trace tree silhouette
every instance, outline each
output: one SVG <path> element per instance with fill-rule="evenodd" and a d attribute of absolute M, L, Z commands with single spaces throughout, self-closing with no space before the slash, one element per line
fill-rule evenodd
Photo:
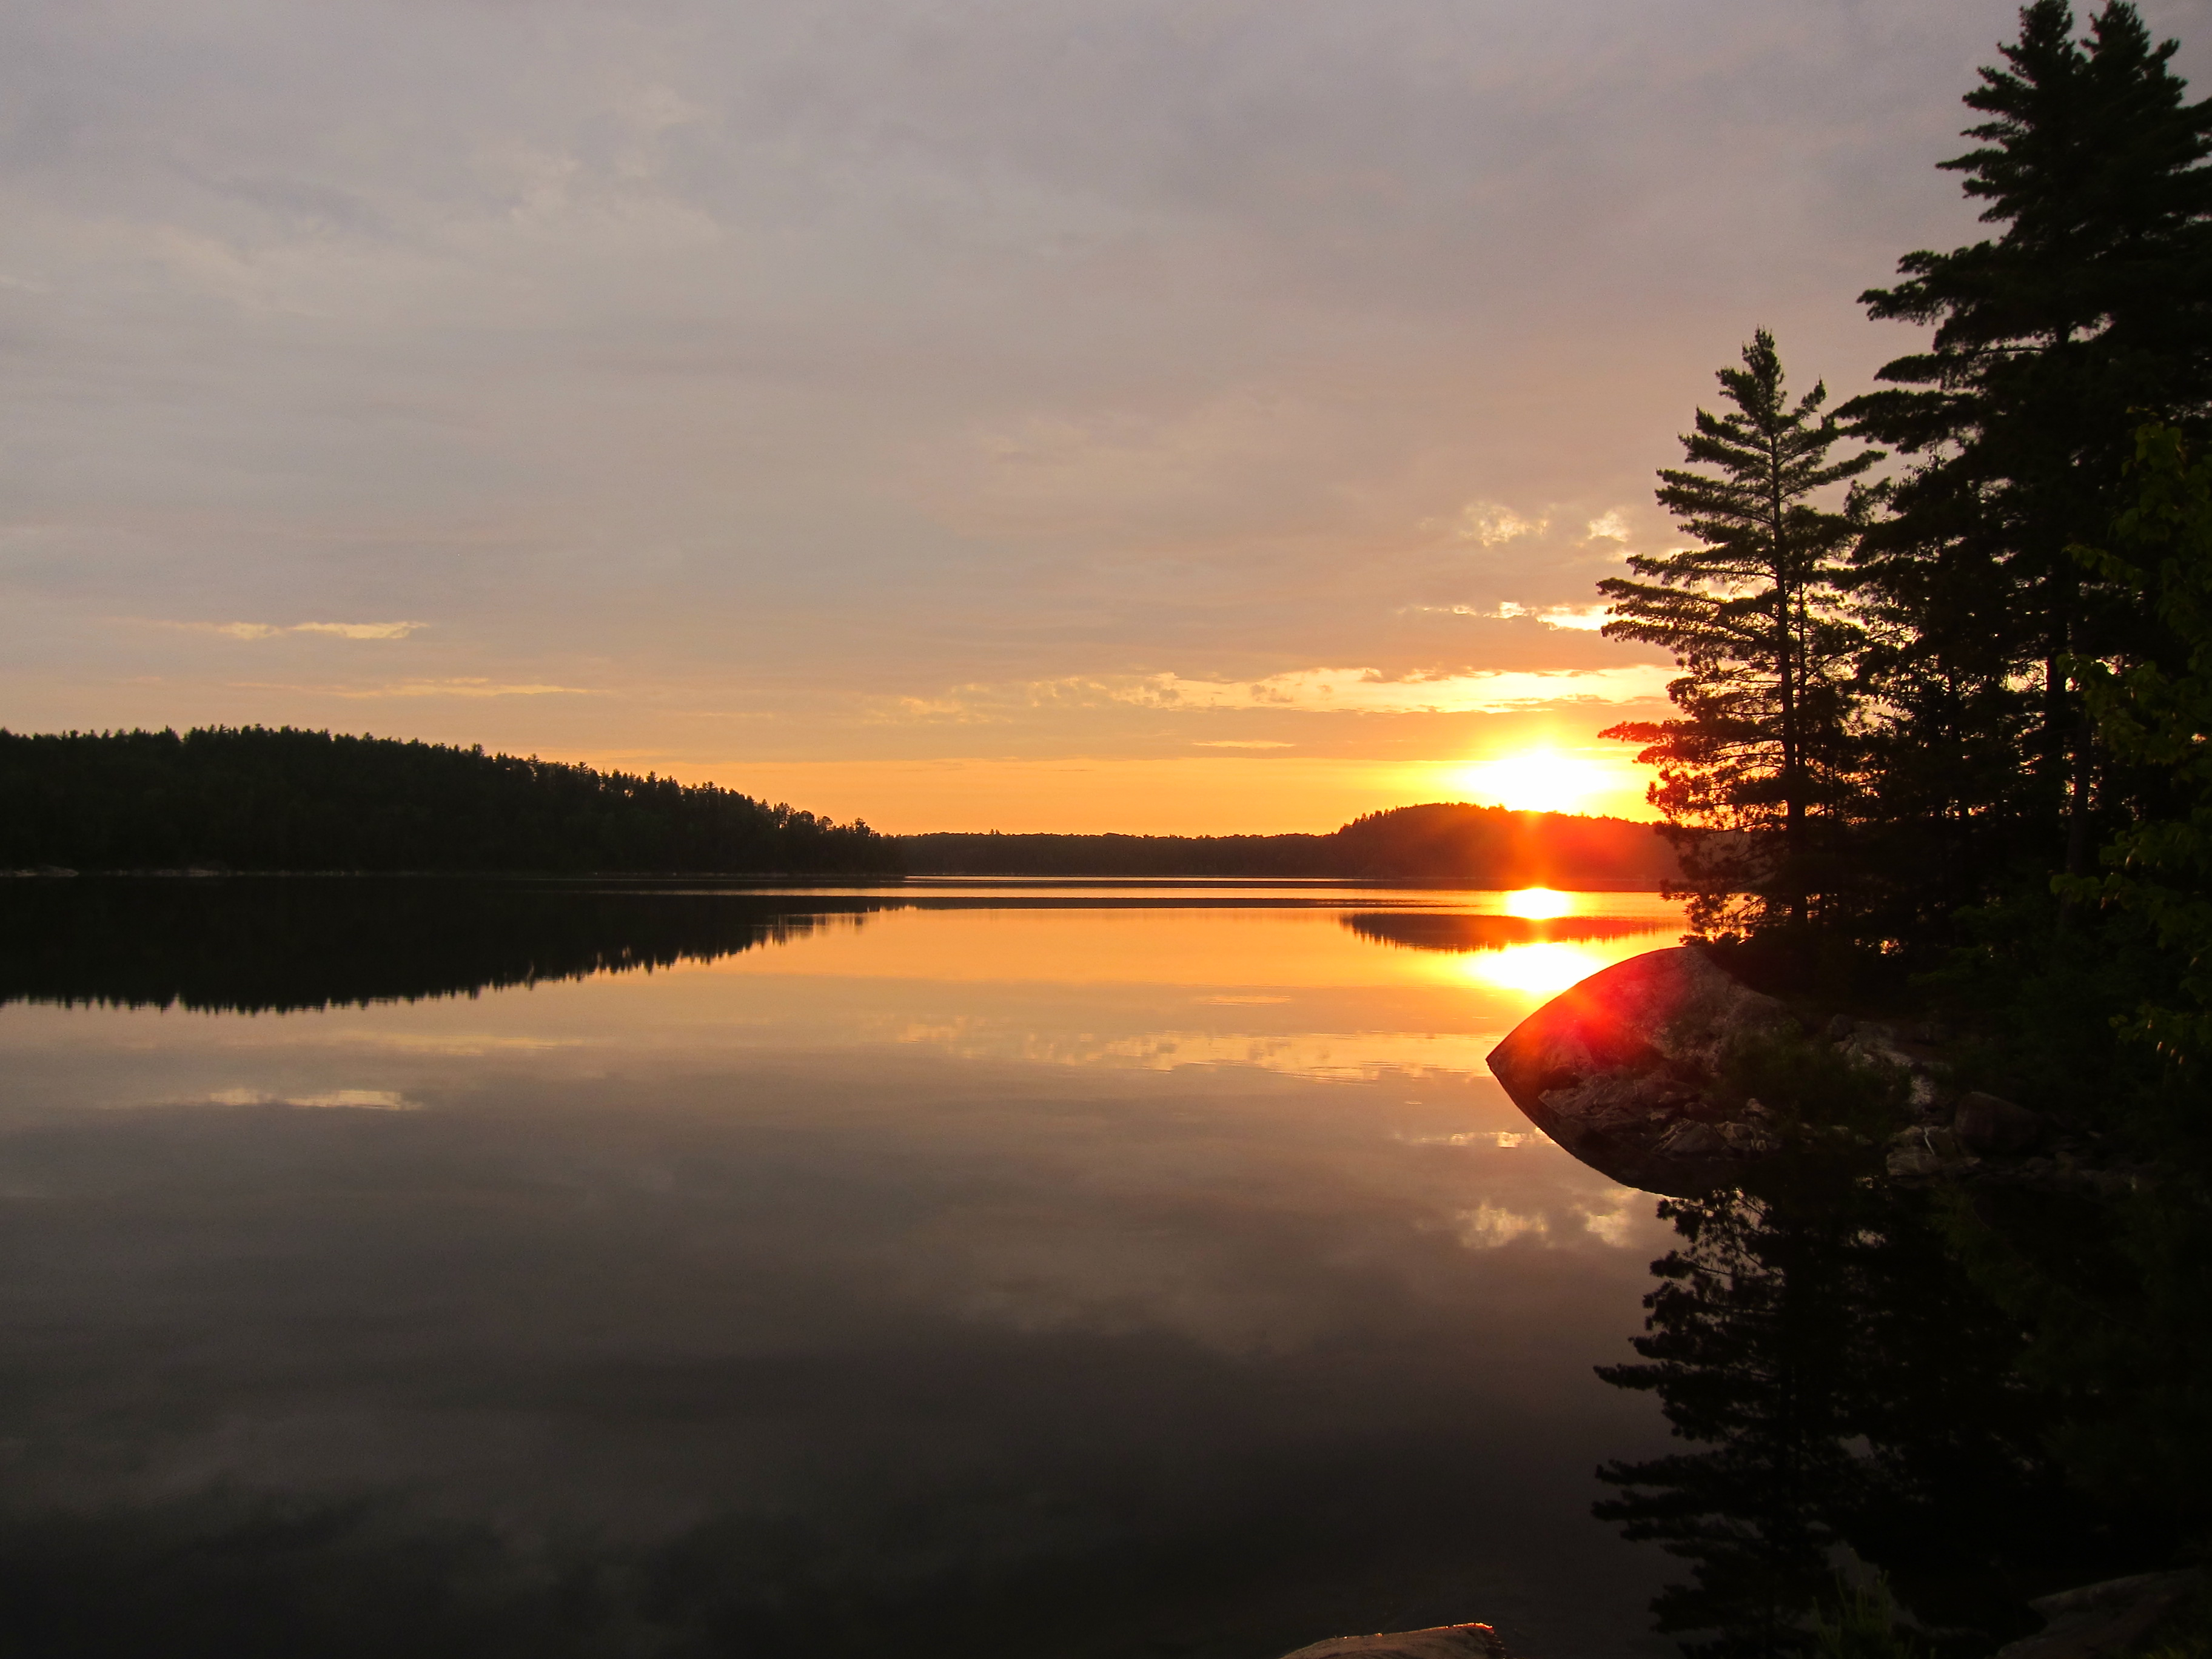
<path fill-rule="evenodd" d="M 2089 868 L 2095 762 L 2089 726 L 2063 667 L 2069 654 L 2100 655 L 2140 642 L 2148 617 L 2138 594 L 2088 576 L 2066 550 L 2071 542 L 2100 540 L 2120 505 L 2130 433 L 2146 414 L 2193 425 L 2212 405 L 2212 100 L 2191 104 L 2169 65 L 2176 43 L 2155 43 L 2131 5 L 2106 3 L 2081 40 L 2066 0 L 2036 0 L 2021 13 L 2021 33 L 1964 101 L 1990 118 L 1967 130 L 1981 146 L 1941 165 L 1959 173 L 2000 235 L 1948 252 L 1913 252 L 1899 263 L 1902 282 L 1862 295 L 1871 316 L 1935 325 L 1929 349 L 1895 359 L 1879 373 L 1890 386 L 1850 400 L 1839 412 L 1856 430 L 1914 458 L 1859 548 L 1875 641 L 1865 665 L 1888 716 L 1875 752 L 1881 818 L 1905 830 L 1887 863 L 1902 890 L 1923 896 L 1895 931 L 1954 908 L 2008 866 Z"/>
<path fill-rule="evenodd" d="M 1773 336 L 1761 329 L 1742 349 L 1742 366 L 1718 372 L 1729 411 L 1716 416 L 1701 408 L 1683 442 L 1690 468 L 1662 470 L 1657 497 L 1695 542 L 1663 556 L 1630 556 L 1637 577 L 1602 580 L 1598 590 L 1612 602 L 1604 635 L 1663 646 L 1686 672 L 1668 688 L 1681 719 L 1620 724 L 1601 734 L 1647 744 L 1638 759 L 1661 769 L 1650 797 L 1673 824 L 1740 832 L 1726 838 L 1686 839 L 1686 866 L 1705 890 L 1697 920 L 1711 924 L 1731 892 L 1749 885 L 1802 921 L 1810 877 L 1808 821 L 1840 788 L 1851 659 L 1863 637 L 1842 603 L 1850 569 L 1839 558 L 1855 532 L 1847 516 L 1814 504 L 1822 493 L 1863 474 L 1881 457 L 1870 450 L 1829 459 L 1842 435 L 1820 384 L 1792 404 Z"/>

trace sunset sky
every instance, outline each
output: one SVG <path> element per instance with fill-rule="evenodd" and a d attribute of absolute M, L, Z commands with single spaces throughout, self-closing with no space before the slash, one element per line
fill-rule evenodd
<path fill-rule="evenodd" d="M 1849 394 L 1916 337 L 1853 304 L 1907 250 L 1979 234 L 1949 174 L 1965 89 L 2014 25 L 2008 0 L 22 0 L 0 12 L 7 235 L 0 243 L 0 723 L 18 731 L 260 721 L 440 739 L 713 781 L 893 830 L 1307 830 L 1417 799 L 1503 799 L 1543 777 L 1582 809 L 1643 811 L 1640 780 L 1599 726 L 1656 711 L 1666 663 L 1595 635 L 1591 586 L 1630 550 L 1670 545 L 1650 477 L 1750 331 L 1773 327 L 1796 380 Z M 2212 75 L 2212 4 L 2150 0 L 2200 91 Z"/>

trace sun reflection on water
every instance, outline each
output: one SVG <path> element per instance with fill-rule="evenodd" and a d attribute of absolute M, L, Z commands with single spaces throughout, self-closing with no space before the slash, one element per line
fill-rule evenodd
<path fill-rule="evenodd" d="M 1606 966 L 1614 955 L 1564 942 L 1544 942 L 1508 946 L 1497 951 L 1475 952 L 1458 960 L 1466 976 L 1485 985 L 1534 998 L 1549 998 Z"/>
<path fill-rule="evenodd" d="M 1510 892 L 1504 895 L 1501 906 L 1504 914 L 1520 918 L 1536 920 L 1555 919 L 1570 914 L 1576 906 L 1571 895 L 1545 887 L 1534 887 Z"/>

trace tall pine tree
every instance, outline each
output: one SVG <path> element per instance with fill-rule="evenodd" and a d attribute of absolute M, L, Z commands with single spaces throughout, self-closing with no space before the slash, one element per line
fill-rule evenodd
<path fill-rule="evenodd" d="M 2139 594 L 2088 580 L 2067 546 L 2099 539 L 2117 509 L 2129 434 L 2145 413 L 2194 426 L 2212 402 L 2212 101 L 2191 104 L 2170 65 L 2175 43 L 2155 44 L 2132 6 L 2113 0 L 2094 15 L 2083 39 L 2066 0 L 2036 0 L 2021 13 L 2021 33 L 1964 101 L 1990 118 L 1966 131 L 1981 146 L 1947 162 L 2001 234 L 1948 252 L 1915 252 L 1900 261 L 1901 283 L 1862 296 L 1872 316 L 1934 325 L 1930 345 L 1881 369 L 1887 387 L 1852 400 L 1840 412 L 1856 431 L 1915 458 L 1857 551 L 1875 638 L 1866 666 L 1887 716 L 1874 750 L 1874 818 L 1888 830 L 1901 903 L 1887 926 L 1906 933 L 1990 891 L 1993 878 L 2087 866 L 2096 771 L 2087 722 L 2063 665 L 2069 657 L 2129 649 L 2148 620 Z"/>
<path fill-rule="evenodd" d="M 1831 459 L 1841 434 L 1820 385 L 1792 404 L 1773 336 L 1762 329 L 1718 379 L 1730 410 L 1717 416 L 1700 408 L 1683 443 L 1692 469 L 1663 469 L 1657 498 L 1693 539 L 1693 545 L 1660 556 L 1631 556 L 1637 579 L 1611 579 L 1598 586 L 1611 605 L 1605 635 L 1664 646 L 1686 672 L 1668 688 L 1680 719 L 1619 725 L 1601 734 L 1646 744 L 1638 759 L 1661 769 L 1650 797 L 1678 830 L 1723 831 L 1719 836 L 1680 835 L 1686 871 L 1703 889 L 1692 918 L 1710 932 L 1733 917 L 1732 896 L 1749 888 L 1753 915 L 1779 908 L 1802 920 L 1817 879 L 1810 842 L 1814 816 L 1833 801 L 1842 772 L 1850 660 L 1861 637 L 1839 604 L 1849 571 L 1840 556 L 1855 532 L 1847 516 L 1817 504 L 1818 496 L 1866 471 L 1881 456 L 1869 450 Z"/>

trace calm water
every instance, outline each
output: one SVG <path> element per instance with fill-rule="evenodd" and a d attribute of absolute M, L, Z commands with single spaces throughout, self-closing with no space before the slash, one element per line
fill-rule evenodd
<path fill-rule="evenodd" d="M 1650 895 L 1574 895 L 1564 917 L 1527 921 L 1499 894 L 1327 886 L 975 884 L 732 893 L 233 882 L 14 884 L 0 956 L 0 1197 L 3 1587 L 69 1650 L 192 1652 L 1197 1656 L 1262 1659 L 1331 1633 L 1487 1618 L 1540 1659 L 1662 1653 L 1643 1611 L 1666 1564 L 1588 1516 L 1601 1459 L 1650 1457 L 1668 1443 L 1650 1398 L 1605 1387 L 1591 1367 L 1626 1359 L 1650 1261 L 1671 1243 L 1648 1197 L 1609 1183 L 1531 1133 L 1482 1064 L 1494 1042 L 1552 993 L 1613 960 L 1674 940 L 1674 909 Z"/>

